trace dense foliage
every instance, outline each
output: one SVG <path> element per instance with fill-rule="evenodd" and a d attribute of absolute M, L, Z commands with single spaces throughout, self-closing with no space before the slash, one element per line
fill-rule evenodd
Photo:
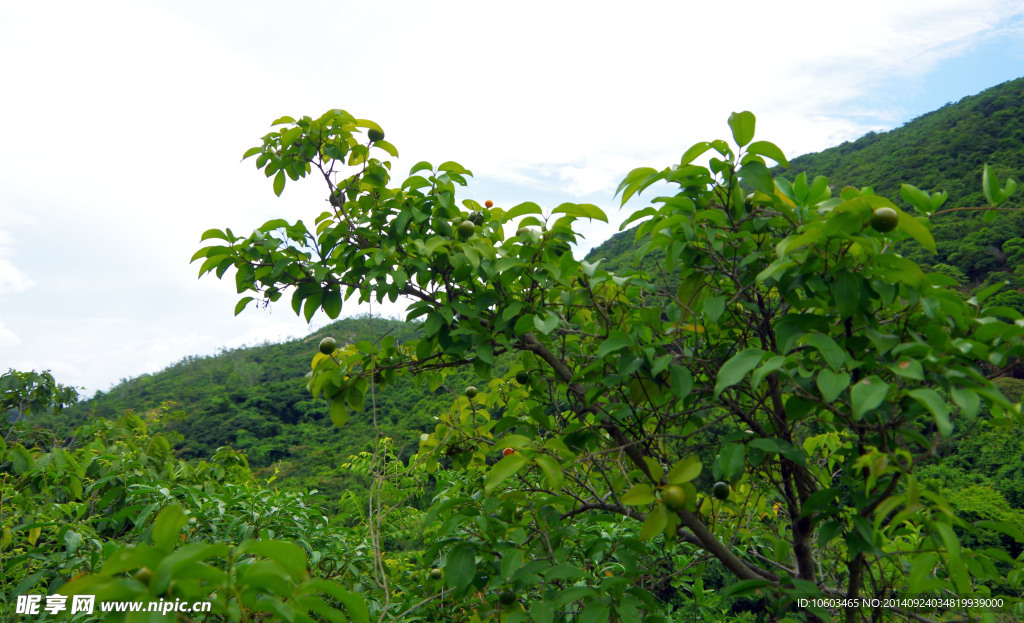
<path fill-rule="evenodd" d="M 249 153 L 282 193 L 287 182 L 315 173 L 326 183 L 329 207 L 310 225 L 273 219 L 247 237 L 216 229 L 205 232 L 200 273 L 234 271 L 242 310 L 257 295 L 272 303 L 288 293 L 295 313 L 338 315 L 349 296 L 365 301 L 412 297 L 409 318 L 423 318 L 423 337 L 400 344 L 389 336 L 336 349 L 330 344 L 313 357 L 310 390 L 329 399 L 331 420 L 344 427 L 353 411 L 376 421 L 375 397 L 406 374 L 439 388 L 450 371 L 471 368 L 486 386 L 468 387 L 422 444 L 407 473 L 437 473 L 446 457 L 463 473 L 461 495 L 441 497 L 430 513 L 448 516 L 436 548 L 454 596 L 469 596 L 474 586 L 520 594 L 529 611 L 508 618 L 546 620 L 573 614 L 587 621 L 657 617 L 662 607 L 639 580 L 641 568 L 612 569 L 574 557 L 573 542 L 596 554 L 608 547 L 603 521 L 635 530 L 640 542 L 663 541 L 658 550 L 674 552 L 663 572 L 695 593 L 711 567 L 731 579 L 723 595 L 755 594 L 772 617 L 915 616 L 905 608 L 796 608 L 801 597 L 883 598 L 894 594 L 980 596 L 1013 594 L 1019 581 L 1019 558 L 985 538 L 1023 540 L 1014 522 L 986 518 L 970 521 L 914 474 L 940 443 L 990 409 L 995 427 L 1020 423 L 1020 412 L 987 377 L 1006 373 L 1024 349 L 1014 309 L 985 304 L 993 289 L 966 302 L 952 287 L 956 282 L 895 252 L 895 243 L 912 241 L 934 254 L 929 218 L 947 197 L 904 185 L 900 193 L 921 216 L 914 217 L 867 187 L 834 194 L 824 177 L 772 178 L 765 160 L 788 164 L 776 145 L 754 139 L 755 116 L 737 112 L 729 118 L 733 141 L 698 142 L 673 167 L 633 170 L 619 186 L 624 201 L 658 181 L 680 189 L 633 213 L 622 226 L 637 221 L 638 258 L 658 252 L 656 266 L 608 271 L 571 255 L 577 218 L 606 218 L 596 205 L 566 203 L 548 211 L 529 201 L 506 209 L 455 198 L 470 172 L 457 163 L 417 163 L 403 182 L 391 187 L 391 161 L 376 159 L 377 150 L 396 156 L 376 125 L 335 109 L 318 118 L 283 119 Z M 1016 187 L 985 167 L 984 195 L 991 204 L 1004 203 Z M 380 527 L 388 507 L 371 503 L 369 522 Z M 494 369 L 501 355 L 515 360 L 506 375 Z M 361 143 L 360 127 L 377 134 Z M 693 162 L 711 152 L 707 168 Z"/>

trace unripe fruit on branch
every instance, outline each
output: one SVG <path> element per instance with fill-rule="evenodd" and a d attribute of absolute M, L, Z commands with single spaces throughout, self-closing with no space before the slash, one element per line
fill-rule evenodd
<path fill-rule="evenodd" d="M 337 348 L 337 344 L 336 340 L 332 337 L 326 337 L 319 343 L 319 349 L 322 354 L 327 355 L 331 355 Z"/>
<path fill-rule="evenodd" d="M 896 228 L 899 218 L 897 212 L 891 208 L 882 206 L 873 211 L 870 221 L 871 227 L 878 231 L 883 233 L 891 231 Z"/>
<path fill-rule="evenodd" d="M 475 233 L 476 227 L 472 221 L 468 220 L 463 220 L 458 226 L 457 230 L 460 237 L 465 239 L 471 237 Z"/>
<path fill-rule="evenodd" d="M 661 496 L 664 503 L 667 508 L 673 511 L 678 511 L 683 509 L 686 501 L 686 493 L 682 488 L 676 485 L 670 485 L 661 490 Z"/>

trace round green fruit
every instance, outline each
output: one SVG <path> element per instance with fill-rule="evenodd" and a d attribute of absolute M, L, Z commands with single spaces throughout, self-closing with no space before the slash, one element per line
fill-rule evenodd
<path fill-rule="evenodd" d="M 433 568 L 430 572 L 430 579 L 435 580 L 439 580 L 443 577 L 443 573 L 441 569 L 437 568 Z"/>
<path fill-rule="evenodd" d="M 499 602 L 504 605 L 509 605 L 513 604 L 516 600 L 516 596 L 513 590 L 506 588 L 500 591 L 498 595 Z"/>
<path fill-rule="evenodd" d="M 319 343 L 319 351 L 323 354 L 327 355 L 331 355 L 337 348 L 337 341 L 332 337 L 326 337 Z"/>
<path fill-rule="evenodd" d="M 369 129 L 367 133 L 368 137 L 371 142 L 376 142 L 384 139 L 384 135 L 383 131 L 376 129 Z"/>
<path fill-rule="evenodd" d="M 730 489 L 728 484 L 722 481 L 714 483 L 712 490 L 714 497 L 720 500 L 725 500 L 729 497 Z"/>
<path fill-rule="evenodd" d="M 517 383 L 521 385 L 525 385 L 529 383 L 530 377 L 529 373 L 524 370 L 522 370 L 517 373 L 515 378 Z"/>
<path fill-rule="evenodd" d="M 887 207 L 880 207 L 873 211 L 870 221 L 871 227 L 877 231 L 884 233 L 889 232 L 896 228 L 899 218 L 897 213 L 894 209 Z"/>
<path fill-rule="evenodd" d="M 149 585 L 154 576 L 154 572 L 147 567 L 142 567 L 135 573 L 134 578 L 144 584 Z"/>
<path fill-rule="evenodd" d="M 678 511 L 684 508 L 686 500 L 686 493 L 682 488 L 676 485 L 670 485 L 661 490 L 661 496 L 664 503 L 667 508 L 674 511 Z"/>
<path fill-rule="evenodd" d="M 465 397 L 472 399 L 477 396 L 477 390 L 474 386 L 470 386 L 465 389 Z"/>
<path fill-rule="evenodd" d="M 474 234 L 476 229 L 476 225 L 470 220 L 464 220 L 459 224 L 457 229 L 458 233 L 461 238 L 468 238 Z"/>

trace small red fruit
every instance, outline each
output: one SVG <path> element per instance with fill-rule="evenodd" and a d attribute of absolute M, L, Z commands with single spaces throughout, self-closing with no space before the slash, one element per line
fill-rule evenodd
<path fill-rule="evenodd" d="M 515 450 L 512 448 L 505 448 L 502 453 L 504 457 L 515 453 Z"/>
<path fill-rule="evenodd" d="M 486 200 L 484 205 L 486 206 L 484 207 L 490 208 L 494 206 L 493 201 L 489 200 Z"/>

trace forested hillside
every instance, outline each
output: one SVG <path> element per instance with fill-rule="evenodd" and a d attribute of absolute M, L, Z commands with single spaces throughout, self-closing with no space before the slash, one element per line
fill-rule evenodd
<path fill-rule="evenodd" d="M 117 417 L 127 410 L 143 413 L 167 404 L 167 427 L 180 434 L 177 454 L 184 458 L 209 458 L 222 446 L 244 451 L 256 473 L 268 477 L 272 474 L 286 486 L 312 488 L 323 492 L 329 508 L 335 508 L 345 490 L 365 491 L 366 480 L 349 471 L 340 469 L 338 464 L 354 454 L 373 450 L 376 438 L 373 419 L 382 433 L 393 440 L 395 454 L 405 460 L 417 451 L 420 435 L 433 429 L 436 417 L 449 408 L 453 393 L 445 387 L 432 392 L 408 378 L 376 396 L 376 414 L 369 411 L 352 416 L 344 429 L 332 425 L 326 402 L 312 398 L 306 384 L 310 358 L 321 338 L 330 335 L 343 345 L 391 336 L 399 343 L 416 339 L 421 332 L 419 324 L 379 318 L 357 317 L 338 321 L 300 340 L 227 350 L 215 356 L 187 358 L 158 373 L 126 381 L 64 412 L 62 429 L 68 430 L 88 416 Z M 458 375 L 452 380 L 459 389 L 468 383 L 468 375 Z"/>
<path fill-rule="evenodd" d="M 992 88 L 919 117 L 892 131 L 868 134 L 858 140 L 792 159 L 789 168 L 776 167 L 772 172 L 794 181 L 799 175 L 827 177 L 834 193 L 847 186 L 872 187 L 877 194 L 893 199 L 912 212 L 912 206 L 901 198 L 901 184 L 911 184 L 929 193 L 939 191 L 949 193 L 943 209 L 986 206 L 981 180 L 983 164 L 989 164 L 1000 179 L 1021 179 L 1024 168 L 1024 77 Z M 935 215 L 930 221 L 938 252 L 934 255 L 913 244 L 902 245 L 901 252 L 923 265 L 956 278 L 966 289 L 1000 280 L 1012 281 L 1000 301 L 1024 312 L 1024 296 L 1014 291 L 1024 288 L 1024 215 L 1010 210 L 987 222 L 980 211 L 957 210 Z M 624 249 L 631 247 L 632 230 L 621 233 L 588 254 L 588 259 L 608 257 L 615 266 Z M 1002 206 L 1013 211 L 1024 205 L 1019 196 L 1013 196 Z"/>

